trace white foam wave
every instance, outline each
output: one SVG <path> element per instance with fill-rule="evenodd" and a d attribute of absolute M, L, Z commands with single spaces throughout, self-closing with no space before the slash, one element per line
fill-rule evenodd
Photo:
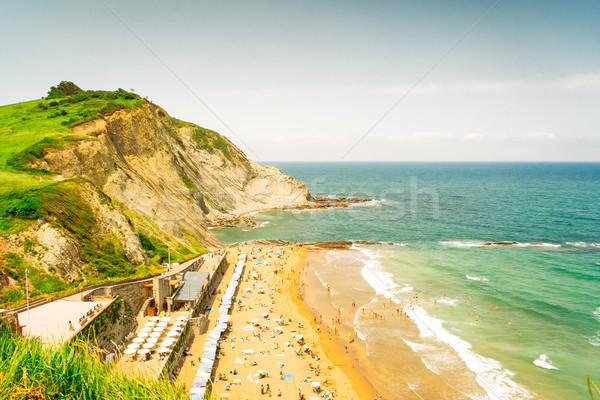
<path fill-rule="evenodd" d="M 600 321 L 600 307 L 596 308 L 592 313 L 594 314 L 595 318 L 599 323 Z"/>
<path fill-rule="evenodd" d="M 315 275 L 318 279 L 319 280 L 323 287 L 328 288 L 328 285 L 324 282 L 319 273 L 315 271 Z"/>
<path fill-rule="evenodd" d="M 488 394 L 491 398 L 514 399 L 532 398 L 534 396 L 526 388 L 518 384 L 510 378 L 515 374 L 505 368 L 496 360 L 482 356 L 472 351 L 470 343 L 467 342 L 443 328 L 443 321 L 432 317 L 421 307 L 414 307 L 414 309 L 405 309 L 409 315 L 416 323 L 420 331 L 423 338 L 433 337 L 449 345 L 459 356 L 465 363 L 468 368 L 476 374 L 476 379 L 479 384 Z"/>
<path fill-rule="evenodd" d="M 458 241 L 440 241 L 440 244 L 444 246 L 453 247 L 463 247 L 467 248 L 472 247 L 482 247 L 484 246 L 483 242 L 468 241 L 464 242 Z"/>
<path fill-rule="evenodd" d="M 260 224 L 256 226 L 256 228 L 260 228 L 264 227 L 272 222 L 268 220 L 267 220 L 265 221 Z"/>
<path fill-rule="evenodd" d="M 380 207 L 384 200 L 380 199 L 373 199 L 371 200 L 366 202 L 352 203 L 347 206 L 349 207 Z"/>
<path fill-rule="evenodd" d="M 578 247 L 600 247 L 600 243 L 596 243 L 578 242 L 566 242 L 566 244 L 571 246 Z"/>
<path fill-rule="evenodd" d="M 365 259 L 362 260 L 364 264 L 361 270 L 361 275 L 378 294 L 383 295 L 388 298 L 391 298 L 394 294 L 394 288 L 398 287 L 393 278 L 393 274 L 384 271 L 380 259 L 381 257 L 375 252 L 365 248 L 354 245 L 351 248 L 359 249 L 361 253 L 365 255 Z"/>
<path fill-rule="evenodd" d="M 459 356 L 470 370 L 476 374 L 476 379 L 479 384 L 488 394 L 490 398 L 515 399 L 533 398 L 533 394 L 510 378 L 515 374 L 506 369 L 496 360 L 482 356 L 472 351 L 470 343 L 447 331 L 443 326 L 443 321 L 430 316 L 424 309 L 418 306 L 404 308 L 405 310 L 418 327 L 422 338 L 434 338 L 450 346 Z M 385 272 L 377 254 L 364 248 L 352 246 L 361 251 L 366 257 L 361 273 L 363 277 L 377 293 L 389 298 L 397 304 L 401 302 L 394 297 L 395 289 L 398 285 L 392 280 L 392 274 Z"/>
<path fill-rule="evenodd" d="M 542 368 L 549 369 L 559 369 L 553 365 L 551 360 L 545 354 L 541 354 L 538 359 L 537 359 L 532 363 L 535 365 Z"/>
<path fill-rule="evenodd" d="M 468 280 L 479 281 L 488 282 L 488 278 L 484 277 L 481 277 L 471 276 L 467 274 L 465 275 Z"/>
<path fill-rule="evenodd" d="M 508 241 L 501 241 L 495 242 L 472 240 L 467 241 L 440 241 L 439 243 L 444 246 L 451 247 L 462 248 L 485 247 L 505 247 L 509 246 L 522 247 L 536 247 L 555 248 L 559 248 L 563 245 L 558 244 L 539 242 L 532 242 L 524 243 Z"/>
<path fill-rule="evenodd" d="M 453 306 L 455 306 L 458 304 L 459 300 L 457 299 L 453 299 L 446 297 L 442 297 L 444 298 L 437 299 L 437 303 L 445 304 Z"/>
<path fill-rule="evenodd" d="M 436 350 L 433 346 L 412 342 L 405 339 L 401 339 L 415 352 L 417 352 L 427 350 Z"/>
<path fill-rule="evenodd" d="M 517 246 L 522 247 L 528 247 L 537 246 L 541 247 L 558 248 L 562 247 L 563 246 L 559 244 L 545 243 L 517 243 Z"/>
<path fill-rule="evenodd" d="M 600 331 L 598 331 L 596 335 L 591 337 L 588 337 L 589 341 L 590 344 L 594 346 L 599 347 L 600 345 Z"/>
<path fill-rule="evenodd" d="M 414 290 L 414 288 L 409 285 L 405 285 L 403 288 L 395 292 L 398 293 L 408 293 Z"/>

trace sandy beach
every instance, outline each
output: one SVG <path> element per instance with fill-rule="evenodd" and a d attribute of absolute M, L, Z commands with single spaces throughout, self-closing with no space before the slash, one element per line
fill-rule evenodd
<path fill-rule="evenodd" d="M 220 354 L 213 369 L 212 398 L 252 399 L 268 396 L 286 399 L 313 398 L 370 399 L 376 398 L 374 390 L 339 344 L 336 336 L 324 329 L 317 318 L 312 315 L 300 295 L 298 276 L 299 269 L 308 253 L 307 249 L 296 245 L 244 245 L 230 247 L 230 263 L 236 263 L 238 254 L 248 254 L 245 269 L 235 297 L 230 319 L 231 329 L 222 336 L 220 344 Z M 190 389 L 196 372 L 196 356 L 201 355 L 207 332 L 195 338 L 190 350 L 194 356 L 188 358 L 181 370 L 180 379 Z M 209 315 L 209 331 L 216 323 L 220 298 L 216 298 Z M 229 268 L 217 290 L 223 294 L 230 279 L 233 268 Z"/>

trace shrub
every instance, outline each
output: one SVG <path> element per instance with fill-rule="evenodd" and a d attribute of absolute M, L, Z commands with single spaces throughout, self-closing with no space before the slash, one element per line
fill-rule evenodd
<path fill-rule="evenodd" d="M 33 220 L 43 218 L 42 210 L 42 199 L 40 195 L 36 193 L 28 193 L 20 198 L 14 198 L 2 211 L 2 217 L 11 216 L 23 219 Z M 4 197 L 10 197 L 10 193 L 9 195 Z"/>

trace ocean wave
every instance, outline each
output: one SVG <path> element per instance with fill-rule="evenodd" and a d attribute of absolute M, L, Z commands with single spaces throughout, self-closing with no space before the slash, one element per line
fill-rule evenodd
<path fill-rule="evenodd" d="M 545 354 L 541 354 L 538 359 L 537 359 L 532 363 L 535 365 L 542 368 L 547 369 L 559 369 L 553 365 L 551 360 Z"/>
<path fill-rule="evenodd" d="M 484 282 L 488 282 L 488 278 L 484 277 L 481 277 L 471 276 L 467 274 L 465 275 L 467 280 L 480 281 Z"/>
<path fill-rule="evenodd" d="M 591 337 L 588 337 L 589 341 L 590 344 L 594 346 L 599 347 L 600 345 L 600 331 L 598 331 L 596 335 Z"/>
<path fill-rule="evenodd" d="M 412 342 L 402 338 L 403 342 L 409 346 L 414 352 L 417 352 L 427 350 L 435 350 L 435 347 L 428 345 L 417 343 Z"/>
<path fill-rule="evenodd" d="M 476 374 L 476 379 L 479 384 L 488 394 L 492 398 L 499 397 L 505 399 L 521 399 L 534 397 L 531 392 L 511 379 L 515 374 L 505 368 L 496 360 L 482 356 L 472 351 L 471 344 L 446 330 L 443 326 L 443 321 L 431 316 L 420 306 L 406 307 L 404 310 L 418 326 L 421 338 L 432 338 L 448 345 L 456 352 L 470 370 Z M 364 265 L 361 271 L 363 277 L 377 293 L 383 295 L 397 304 L 401 301 L 394 296 L 398 285 L 394 282 L 392 275 L 384 270 L 376 252 L 356 246 L 366 257 L 363 261 Z"/>
<path fill-rule="evenodd" d="M 384 201 L 383 199 L 373 199 L 366 202 L 352 203 L 351 203 L 346 207 L 380 207 Z"/>
<path fill-rule="evenodd" d="M 566 242 L 566 245 L 577 247 L 600 247 L 600 243 L 596 243 L 580 242 Z"/>
<path fill-rule="evenodd" d="M 592 313 L 595 317 L 595 318 L 599 323 L 600 321 L 600 307 L 596 308 Z"/>
<path fill-rule="evenodd" d="M 409 285 L 404 285 L 406 286 L 401 289 L 396 291 L 396 293 L 406 293 L 410 292 L 414 290 L 414 288 Z"/>
<path fill-rule="evenodd" d="M 437 299 L 436 300 L 437 303 L 445 304 L 453 306 L 455 306 L 458 304 L 459 300 L 446 297 L 441 298 Z"/>
<path fill-rule="evenodd" d="M 497 360 L 485 357 L 472 351 L 471 344 L 446 330 L 443 326 L 443 321 L 430 316 L 422 307 L 414 307 L 414 309 L 408 309 L 405 310 L 416 323 L 421 333 L 421 337 L 426 338 L 434 338 L 450 346 L 459 356 L 470 370 L 476 374 L 476 379 L 479 384 L 488 394 L 491 398 L 516 399 L 532 398 L 533 394 L 528 390 L 511 379 L 515 374 L 504 368 Z"/>
<path fill-rule="evenodd" d="M 383 270 L 383 266 L 380 261 L 380 256 L 374 251 L 358 245 L 353 245 L 352 248 L 357 249 L 366 257 L 361 260 L 364 264 L 361 270 L 361 275 L 377 293 L 383 295 L 388 298 L 391 298 L 395 293 L 395 289 L 398 285 L 393 278 L 393 274 Z"/>
<path fill-rule="evenodd" d="M 523 243 L 512 241 L 484 241 L 470 240 L 468 241 L 440 241 L 439 243 L 444 246 L 451 247 L 462 248 L 485 247 L 530 247 L 555 248 L 559 248 L 563 245 L 558 244 L 539 242 L 533 242 Z"/>

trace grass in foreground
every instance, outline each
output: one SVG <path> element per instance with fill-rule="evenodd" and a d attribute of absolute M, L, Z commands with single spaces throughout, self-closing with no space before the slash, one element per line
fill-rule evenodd
<path fill-rule="evenodd" d="M 166 400 L 187 399 L 188 397 L 182 387 L 164 379 L 153 380 L 141 377 L 131 377 L 115 369 L 113 364 L 103 363 L 84 341 L 68 343 L 58 346 L 46 346 L 35 340 L 14 335 L 4 327 L 0 325 L 0 399 L 81 399 L 85 400 L 140 399 L 148 400 L 155 399 Z"/>

